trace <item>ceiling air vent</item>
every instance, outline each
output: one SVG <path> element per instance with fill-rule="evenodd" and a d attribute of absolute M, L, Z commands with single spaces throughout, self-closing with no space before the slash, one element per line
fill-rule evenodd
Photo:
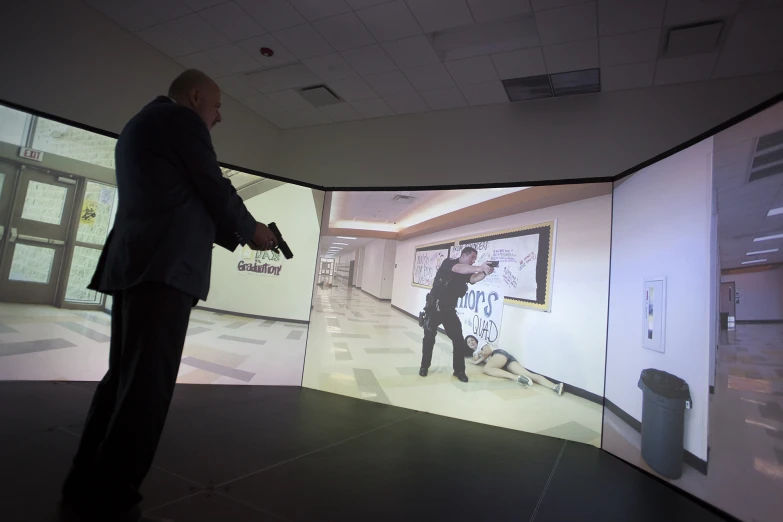
<path fill-rule="evenodd" d="M 521 101 L 551 97 L 552 95 L 552 90 L 548 74 L 547 75 L 535 76 L 503 80 L 503 84 L 511 101 Z"/>
<path fill-rule="evenodd" d="M 589 69 L 587 70 L 576 71 L 554 74 L 550 75 L 553 92 L 555 97 L 562 96 L 584 94 L 600 92 L 600 74 L 599 69 Z"/>
<path fill-rule="evenodd" d="M 707 53 L 716 50 L 724 33 L 723 29 L 726 25 L 722 19 L 707 21 L 665 28 L 660 53 L 660 58 L 667 58 Z"/>
<path fill-rule="evenodd" d="M 321 107 L 336 104 L 343 101 L 330 89 L 325 85 L 316 85 L 299 89 L 299 94 L 316 107 Z"/>
<path fill-rule="evenodd" d="M 392 199 L 397 202 L 404 203 L 408 203 L 415 199 L 415 197 L 413 196 L 408 195 L 404 194 L 396 194 Z"/>
<path fill-rule="evenodd" d="M 750 169 L 749 181 L 754 181 L 774 175 L 783 174 L 783 129 L 776 132 L 760 137 L 757 143 Z"/>

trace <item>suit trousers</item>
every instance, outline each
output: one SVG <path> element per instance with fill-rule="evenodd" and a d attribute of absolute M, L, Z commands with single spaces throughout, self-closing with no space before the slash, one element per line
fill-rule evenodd
<path fill-rule="evenodd" d="M 109 368 L 96 390 L 87 417 L 80 444 L 63 488 L 64 500 L 102 512 L 127 511 L 142 500 L 139 489 L 152 464 L 164 426 L 176 382 L 194 297 L 164 284 L 147 282 L 115 293 L 113 298 Z"/>
<path fill-rule="evenodd" d="M 438 328 L 442 324 L 453 345 L 453 368 L 456 373 L 465 373 L 465 363 L 464 359 L 466 354 L 469 350 L 462 334 L 462 326 L 455 310 L 436 310 L 431 312 L 427 310 L 428 319 L 425 324 L 424 332 L 421 367 L 426 368 L 430 367 L 432 359 L 432 355 Z"/>

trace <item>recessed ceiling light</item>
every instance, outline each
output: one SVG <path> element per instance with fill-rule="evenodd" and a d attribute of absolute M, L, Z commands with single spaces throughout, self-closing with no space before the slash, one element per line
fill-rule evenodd
<path fill-rule="evenodd" d="M 765 236 L 754 238 L 752 241 L 757 242 L 769 240 L 779 239 L 783 238 L 783 234 L 777 234 L 773 235 Z"/>
<path fill-rule="evenodd" d="M 337 242 L 332 244 L 337 245 L 346 245 L 347 247 L 348 243 L 345 243 Z"/>
<path fill-rule="evenodd" d="M 335 237 L 339 239 L 343 239 L 354 240 L 358 238 L 354 237 L 350 237 L 340 236 Z"/>
<path fill-rule="evenodd" d="M 769 217 L 778 215 L 783 214 L 783 207 L 777 207 L 779 208 L 774 208 L 769 211 L 767 215 Z"/>
<path fill-rule="evenodd" d="M 746 255 L 750 256 L 753 255 L 765 254 L 770 253 L 774 253 L 779 251 L 779 248 L 774 248 L 776 249 L 760 250 L 761 251 L 748 252 Z"/>
<path fill-rule="evenodd" d="M 765 262 L 768 260 L 766 259 L 758 259 L 760 260 L 745 261 L 741 263 L 743 265 L 759 263 Z"/>

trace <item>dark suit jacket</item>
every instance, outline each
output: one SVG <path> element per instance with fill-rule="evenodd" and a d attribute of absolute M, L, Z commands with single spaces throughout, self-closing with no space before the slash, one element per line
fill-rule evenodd
<path fill-rule="evenodd" d="M 89 288 L 107 294 L 126 289 L 144 282 L 160 282 L 180 290 L 198 299 L 205 300 L 209 289 L 213 242 L 233 252 L 239 244 L 251 241 L 257 224 L 228 179 L 224 178 L 218 164 L 207 126 L 195 111 L 175 103 L 165 96 L 160 96 L 146 106 L 126 124 L 118 140 L 115 152 L 119 204 L 114 226 L 108 237 Z"/>

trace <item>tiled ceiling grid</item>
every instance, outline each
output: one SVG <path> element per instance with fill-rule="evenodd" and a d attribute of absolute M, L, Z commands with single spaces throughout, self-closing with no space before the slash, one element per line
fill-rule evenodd
<path fill-rule="evenodd" d="M 783 16 L 783 0 L 360 0 L 86 0 L 90 5 L 183 65 L 200 69 L 216 78 L 224 91 L 280 128 L 288 128 L 471 106 L 510 102 L 502 80 L 600 68 L 601 90 L 606 91 L 697 81 L 783 69 L 783 33 L 778 25 Z M 702 38 L 718 38 L 697 26 L 678 41 L 671 37 L 668 43 L 692 51 L 681 56 L 659 58 L 667 28 L 716 20 L 725 20 L 719 42 L 707 52 L 697 52 Z M 345 102 L 317 108 L 298 94 L 297 88 L 324 83 Z M 260 48 L 273 49 L 273 57 L 262 56 Z M 487 45 L 487 33 L 497 36 Z"/>

